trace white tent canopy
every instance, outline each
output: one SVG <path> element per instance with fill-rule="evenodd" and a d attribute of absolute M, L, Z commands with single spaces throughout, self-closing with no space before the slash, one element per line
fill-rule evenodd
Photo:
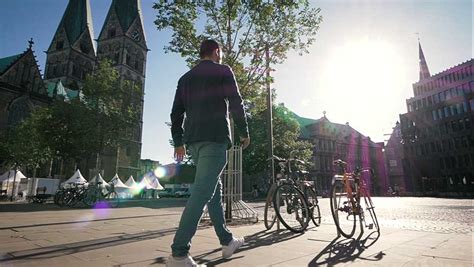
<path fill-rule="evenodd" d="M 133 176 L 130 176 L 128 180 L 125 182 L 125 186 L 126 185 L 129 187 L 136 187 L 137 185 L 137 184 L 134 179 Z"/>
<path fill-rule="evenodd" d="M 15 171 L 13 170 L 9 170 L 0 176 L 0 181 L 5 182 L 14 182 L 12 181 L 20 182 L 21 179 L 26 177 L 21 171 L 17 170 L 15 176 Z"/>
<path fill-rule="evenodd" d="M 143 177 L 143 178 L 139 184 L 137 185 L 141 188 L 148 189 L 154 189 L 146 177 Z"/>
<path fill-rule="evenodd" d="M 87 181 L 82 175 L 79 169 L 77 169 L 73 176 L 72 175 L 69 179 L 62 183 L 62 185 L 71 183 L 80 184 L 87 183 Z"/>
<path fill-rule="evenodd" d="M 94 184 L 101 183 L 101 187 L 108 186 L 108 184 L 102 177 L 100 173 L 97 175 L 89 181 L 89 183 Z"/>
<path fill-rule="evenodd" d="M 116 174 L 111 180 L 109 183 L 109 184 L 113 184 L 114 186 L 114 188 L 129 188 L 129 186 L 125 185 L 120 179 L 118 175 Z"/>
<path fill-rule="evenodd" d="M 158 190 L 162 190 L 164 189 L 162 185 L 160 183 L 157 177 L 154 177 L 154 178 L 151 183 L 151 185 L 153 188 L 154 189 Z"/>

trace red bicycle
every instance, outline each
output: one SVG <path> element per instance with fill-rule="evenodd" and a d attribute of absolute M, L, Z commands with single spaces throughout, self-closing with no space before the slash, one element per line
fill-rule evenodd
<path fill-rule="evenodd" d="M 380 235 L 380 227 L 376 216 L 367 181 L 363 177 L 362 173 L 368 173 L 373 175 L 373 170 L 370 168 L 363 169 L 359 168 L 352 172 L 347 172 L 346 167 L 347 163 L 339 159 L 333 162 L 339 167 L 342 173 L 334 175 L 332 182 L 332 186 L 330 196 L 331 211 L 338 233 L 347 238 L 351 238 L 355 233 L 357 218 L 358 216 L 362 233 L 364 229 L 363 225 L 367 228 L 376 230 Z"/>

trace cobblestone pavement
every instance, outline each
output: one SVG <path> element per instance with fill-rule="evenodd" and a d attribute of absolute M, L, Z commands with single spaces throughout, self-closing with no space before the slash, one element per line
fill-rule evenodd
<path fill-rule="evenodd" d="M 200 262 L 208 263 L 208 266 L 337 266 L 472 266 L 472 236 L 473 200 L 423 198 L 391 198 L 377 197 L 373 199 L 381 227 L 380 236 L 374 231 L 367 231 L 356 239 L 338 238 L 330 212 L 328 198 L 320 199 L 322 222 L 320 227 L 311 227 L 303 234 L 294 234 L 288 231 L 265 230 L 262 221 L 264 202 L 249 202 L 259 213 L 260 222 L 255 224 L 231 224 L 232 231 L 239 236 L 245 236 L 247 244 L 230 260 L 222 260 L 220 247 L 213 228 L 203 223 L 193 240 L 192 255 Z M 170 245 L 187 199 L 158 199 L 139 201 L 125 201 L 118 209 L 77 209 L 59 208 L 53 204 L 0 203 L 0 266 L 46 266 L 50 267 L 101 266 L 163 266 L 170 252 Z"/>
<path fill-rule="evenodd" d="M 419 198 L 411 197 L 374 197 L 373 200 L 377 216 L 382 229 L 385 227 L 402 229 L 420 231 L 442 233 L 460 233 L 465 234 L 472 233 L 473 228 L 474 208 L 474 200 L 466 199 Z M 323 198 L 319 200 L 323 224 L 334 224 L 330 210 L 329 198 Z M 250 203 L 259 213 L 259 217 L 262 219 L 264 203 Z"/>

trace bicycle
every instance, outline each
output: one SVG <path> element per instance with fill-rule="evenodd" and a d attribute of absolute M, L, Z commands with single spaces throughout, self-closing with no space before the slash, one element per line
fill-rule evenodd
<path fill-rule="evenodd" d="M 119 203 L 119 199 L 118 195 L 115 190 L 113 184 L 111 184 L 106 193 L 103 192 L 103 188 L 100 185 L 103 183 L 99 182 L 97 183 L 89 186 L 86 192 L 83 200 L 84 204 L 90 207 L 92 207 L 97 203 L 105 200 L 107 203 L 109 207 L 114 208 L 118 207 Z"/>
<path fill-rule="evenodd" d="M 374 210 L 374 206 L 370 196 L 366 181 L 362 176 L 363 173 L 369 173 L 373 175 L 373 170 L 369 168 L 364 169 L 358 168 L 352 172 L 347 172 L 346 167 L 347 163 L 339 159 L 333 162 L 334 165 L 338 165 L 342 174 L 337 174 L 333 176 L 330 198 L 331 211 L 338 233 L 347 238 L 351 238 L 355 232 L 357 220 L 355 216 L 359 216 L 359 220 L 362 234 L 364 230 L 363 225 L 367 228 L 371 229 L 375 228 L 378 234 L 380 234 L 380 227 Z M 364 211 L 366 211 L 370 214 L 370 218 L 366 218 Z M 346 217 L 345 222 L 341 219 Z M 363 202 L 361 202 L 361 198 L 363 198 Z"/>
<path fill-rule="evenodd" d="M 289 230 L 296 233 L 305 232 L 311 218 L 317 227 L 320 222 L 320 217 L 319 208 L 315 191 L 309 186 L 313 187 L 310 183 L 302 182 L 297 172 L 291 172 L 291 162 L 296 161 L 303 162 L 296 159 L 282 159 L 276 156 L 273 156 L 280 166 L 280 171 L 277 177 L 276 183 L 272 184 L 268 191 L 266 201 L 264 213 L 264 223 L 267 230 L 271 229 L 276 221 L 276 217 Z M 284 172 L 288 168 L 288 175 Z M 273 210 L 275 213 L 271 213 Z M 311 197 L 309 202 L 309 197 Z"/>

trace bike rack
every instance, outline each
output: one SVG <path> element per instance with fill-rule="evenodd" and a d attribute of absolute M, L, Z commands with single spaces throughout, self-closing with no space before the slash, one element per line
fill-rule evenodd
<path fill-rule="evenodd" d="M 245 203 L 242 199 L 242 146 L 234 146 L 227 151 L 228 163 L 221 176 L 222 186 L 223 186 L 222 195 L 222 202 L 224 206 L 225 216 L 226 220 L 231 221 L 254 222 L 258 222 L 258 214 L 255 210 Z M 202 219 L 206 220 L 210 219 L 206 206 Z"/>

